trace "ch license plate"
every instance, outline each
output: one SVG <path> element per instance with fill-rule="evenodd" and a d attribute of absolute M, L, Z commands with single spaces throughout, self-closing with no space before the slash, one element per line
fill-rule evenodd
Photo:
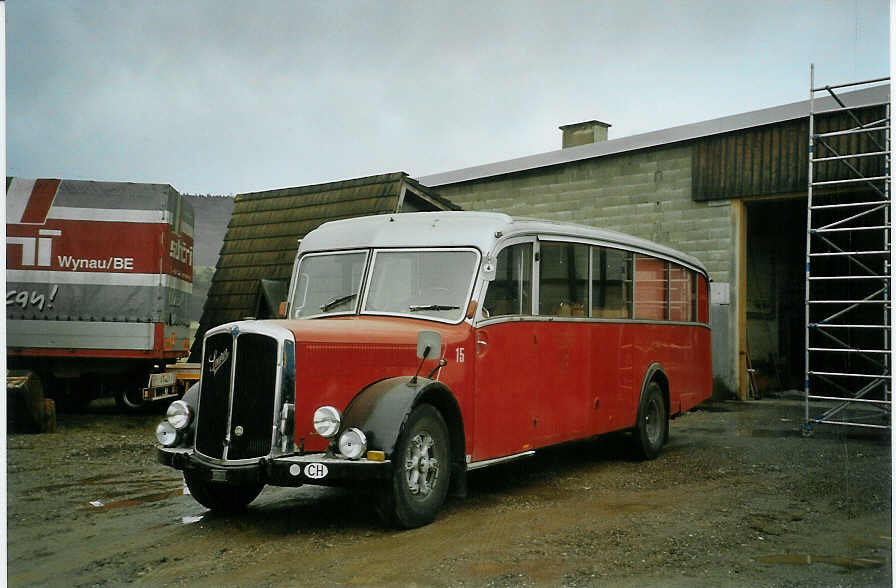
<path fill-rule="evenodd" d="M 310 463 L 305 466 L 304 472 L 305 476 L 311 479 L 321 479 L 327 476 L 328 472 L 326 465 L 319 463 Z"/>

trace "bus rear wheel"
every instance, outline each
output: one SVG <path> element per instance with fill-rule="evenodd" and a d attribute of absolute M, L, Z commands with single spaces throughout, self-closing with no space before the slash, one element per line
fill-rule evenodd
<path fill-rule="evenodd" d="M 637 424 L 633 432 L 633 440 L 636 456 L 643 460 L 652 460 L 658 456 L 668 437 L 668 412 L 661 389 L 656 382 L 651 382 L 644 391 L 639 407 Z"/>
<path fill-rule="evenodd" d="M 450 468 L 451 460 L 447 425 L 439 412 L 432 405 L 422 404 L 412 411 L 396 444 L 392 459 L 393 467 L 392 479 L 381 495 L 377 505 L 377 512 L 386 524 L 408 529 L 421 526 L 432 522 L 445 500 L 449 488 Z"/>

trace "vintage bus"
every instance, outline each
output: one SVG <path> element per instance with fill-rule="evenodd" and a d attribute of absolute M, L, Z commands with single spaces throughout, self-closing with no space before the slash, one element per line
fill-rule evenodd
<path fill-rule="evenodd" d="M 697 259 L 664 246 L 608 230 L 476 212 L 438 212 L 383 215 L 330 222 L 309 233 L 300 244 L 281 320 L 228 322 L 205 333 L 201 381 L 171 407 L 157 430 L 159 462 L 182 470 L 192 496 L 209 509 L 226 511 L 245 507 L 266 485 L 368 485 L 376 496 L 377 510 L 388 523 L 407 528 L 432 522 L 449 492 L 464 496 L 468 471 L 534 454 L 539 448 L 615 431 L 630 431 L 634 449 L 644 460 L 656 458 L 669 436 L 669 420 L 711 396 L 711 369 L 707 271 Z"/>

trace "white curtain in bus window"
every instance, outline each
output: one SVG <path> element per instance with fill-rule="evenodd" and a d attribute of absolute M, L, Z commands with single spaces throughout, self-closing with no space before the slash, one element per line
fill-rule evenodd
<path fill-rule="evenodd" d="M 692 302 L 691 316 L 693 321 L 697 321 L 701 318 L 698 311 L 699 291 L 699 284 L 703 282 L 702 277 L 698 277 L 697 272 L 691 272 L 691 304 Z"/>
<path fill-rule="evenodd" d="M 588 291 L 588 262 L 589 246 L 580 244 L 549 242 L 543 242 L 540 249 L 539 282 L 539 314 L 549 316 L 585 317 Z"/>
<path fill-rule="evenodd" d="M 531 314 L 532 286 L 532 243 L 524 243 L 506 247 L 497 255 L 495 279 L 489 283 L 487 292 L 483 306 L 483 315 L 489 317 L 523 314 Z"/>
<path fill-rule="evenodd" d="M 617 319 L 624 319 L 631 318 L 630 294 L 631 268 L 631 254 L 620 250 L 598 247 L 592 247 L 592 288 L 591 297 L 592 317 L 596 318 Z"/>
<path fill-rule="evenodd" d="M 661 260 L 643 255 L 637 253 L 635 261 L 635 301 L 634 318 L 645 320 L 666 320 L 667 301 L 666 262 Z"/>
<path fill-rule="evenodd" d="M 693 293 L 692 289 L 693 285 L 692 272 L 680 266 L 674 264 L 670 264 L 669 273 L 669 320 L 674 321 L 689 322 L 695 320 L 692 314 L 693 308 Z"/>

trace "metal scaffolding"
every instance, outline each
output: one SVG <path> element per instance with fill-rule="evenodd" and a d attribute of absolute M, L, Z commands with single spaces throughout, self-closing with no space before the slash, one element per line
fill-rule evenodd
<path fill-rule="evenodd" d="M 810 69 L 809 149 L 806 252 L 805 411 L 804 434 L 811 434 L 818 423 L 884 429 L 890 428 L 891 420 L 890 183 L 890 101 L 858 107 L 849 106 L 838 92 L 888 82 L 889 77 L 831 86 L 815 87 L 814 64 Z M 815 96 L 820 93 L 833 99 L 822 101 Z"/>

